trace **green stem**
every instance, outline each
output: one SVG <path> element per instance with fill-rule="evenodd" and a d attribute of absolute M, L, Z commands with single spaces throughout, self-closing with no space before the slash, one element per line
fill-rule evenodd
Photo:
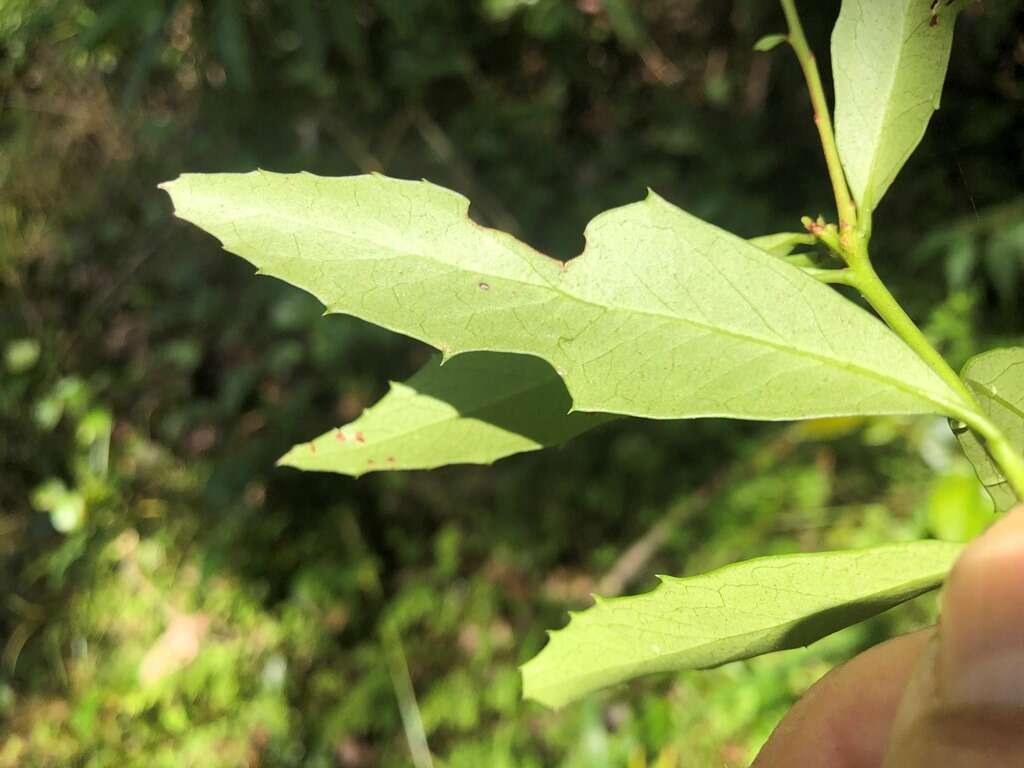
<path fill-rule="evenodd" d="M 909 346 L 937 373 L 950 388 L 976 409 L 977 405 L 973 394 L 962 380 L 933 346 L 880 279 L 870 262 L 862 240 L 857 238 L 854 249 L 849 255 L 850 269 L 853 274 L 853 284 L 892 330 Z"/>
<path fill-rule="evenodd" d="M 869 212 L 865 212 L 864 232 L 857 230 L 857 211 L 846 182 L 815 57 L 809 47 L 793 0 L 779 0 L 789 27 L 788 41 L 796 54 L 803 71 L 814 111 L 814 121 L 818 130 L 836 202 L 839 218 L 839 251 L 848 264 L 848 270 L 806 270 L 819 280 L 844 284 L 856 287 L 884 321 L 962 400 L 964 407 L 949 408 L 949 415 L 961 420 L 985 440 L 987 449 L 1000 468 L 1020 499 L 1024 500 L 1024 457 L 1014 448 L 998 426 L 985 416 L 972 392 L 936 349 L 932 345 L 879 278 L 871 263 L 867 246 L 869 235 Z M 827 231 L 823 229 L 815 235 L 835 251 L 837 245 L 825 237 Z"/>
<path fill-rule="evenodd" d="M 856 209 L 848 188 L 834 136 L 829 109 L 814 55 L 809 47 L 793 0 L 780 0 L 788 25 L 788 41 L 795 53 L 805 76 L 814 112 L 814 119 L 820 138 L 836 202 L 841 233 L 855 227 L 857 220 Z"/>
<path fill-rule="evenodd" d="M 853 247 L 848 254 L 850 284 L 857 288 L 888 326 L 958 395 L 964 402 L 964 407 L 948 414 L 962 421 L 984 439 L 990 455 L 994 459 L 1020 499 L 1024 499 L 1024 457 L 1013 447 L 1000 429 L 984 415 L 973 393 L 924 335 L 880 279 L 872 266 L 864 240 L 856 233 L 852 233 Z"/>

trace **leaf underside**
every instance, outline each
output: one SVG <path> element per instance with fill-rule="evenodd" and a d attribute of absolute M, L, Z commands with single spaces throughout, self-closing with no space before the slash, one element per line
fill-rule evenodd
<path fill-rule="evenodd" d="M 1024 347 L 1014 347 L 988 351 L 972 358 L 963 367 L 961 375 L 975 395 L 983 413 L 999 427 L 1015 450 L 1024 453 Z M 980 481 L 991 496 L 998 511 L 1005 512 L 1021 502 L 980 439 L 965 426 L 954 424 L 953 428 L 964 452 L 973 465 Z"/>
<path fill-rule="evenodd" d="M 939 586 L 963 545 L 934 541 L 917 541 L 862 550 L 787 555 L 754 559 L 690 578 L 661 577 L 662 584 L 648 594 L 604 600 L 599 598 L 593 607 L 572 615 L 568 627 L 551 633 L 549 642 L 536 657 L 522 667 L 524 696 L 556 708 L 598 689 L 649 673 L 710 667 L 775 651 L 803 646 L 840 629 L 859 622 Z"/>
<path fill-rule="evenodd" d="M 429 469 L 444 465 L 466 463 L 487 464 L 513 454 L 557 445 L 617 417 L 604 414 L 569 412 L 571 403 L 563 382 L 548 364 L 531 356 L 480 352 L 461 355 L 442 365 L 437 357 L 404 383 L 393 383 L 385 396 L 353 422 L 293 448 L 279 463 L 304 470 L 329 471 L 355 476 L 378 470 Z"/>
<path fill-rule="evenodd" d="M 468 353 L 454 358 L 442 367 L 436 358 L 403 384 L 393 383 L 389 392 L 357 420 L 296 446 L 278 463 L 304 470 L 335 472 L 357 477 L 370 472 L 434 468 L 454 464 L 489 464 L 511 455 L 562 444 L 584 432 L 618 417 L 606 414 L 570 413 L 571 401 L 563 383 L 551 366 L 532 356 L 495 353 Z M 776 256 L 788 256 L 795 247 L 815 242 L 807 233 L 781 233 L 752 238 L 749 242 Z"/>
<path fill-rule="evenodd" d="M 477 225 L 469 218 L 466 198 L 426 182 L 401 181 L 377 175 L 337 178 L 257 172 L 249 174 L 187 175 L 166 185 L 179 215 L 217 236 L 227 249 L 253 262 L 260 270 L 312 292 L 330 311 L 350 314 L 431 344 L 448 356 L 473 350 L 533 355 L 548 362 L 564 380 L 576 410 L 660 418 L 712 416 L 775 420 L 863 414 L 946 412 L 963 407 L 957 396 L 878 320 L 817 281 L 745 241 L 693 217 L 652 193 L 644 201 L 606 212 L 589 223 L 585 254 L 564 264 L 543 255 L 509 235 Z"/>
<path fill-rule="evenodd" d="M 955 17 L 963 5 L 962 0 L 949 4 L 942 0 L 932 9 L 929 0 L 843 0 L 831 41 L 835 91 L 835 127 L 837 147 L 852 194 L 860 207 L 870 215 L 922 138 L 933 113 L 938 107 L 949 59 Z"/>

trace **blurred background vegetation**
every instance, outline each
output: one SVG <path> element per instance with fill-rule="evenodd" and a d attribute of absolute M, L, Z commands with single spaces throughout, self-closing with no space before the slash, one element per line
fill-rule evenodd
<path fill-rule="evenodd" d="M 417 712 L 437 766 L 742 766 L 795 698 L 832 665 L 887 635 L 930 620 L 930 597 L 802 650 L 704 672 L 646 679 L 554 713 L 520 701 L 517 669 L 591 592 L 650 589 L 654 573 L 689 574 L 758 554 L 864 545 L 925 535 L 962 539 L 986 523 L 989 511 L 941 421 L 889 419 L 788 424 L 618 422 L 556 451 L 515 457 L 498 465 L 350 479 L 273 468 L 289 445 L 349 419 L 427 359 L 424 347 L 346 317 L 323 318 L 315 300 L 278 282 L 253 278 L 249 266 L 174 218 L 157 184 L 184 171 L 268 169 L 342 175 L 373 170 L 432 180 L 468 194 L 476 216 L 564 259 L 580 251 L 585 221 L 608 207 L 638 199 L 647 186 L 706 219 L 749 236 L 798 227 L 800 214 L 830 214 L 829 190 L 797 67 L 788 52 L 753 53 L 756 38 L 783 28 L 774 2 L 727 0 L 0 0 L 0 766 L 409 766 L 417 739 L 400 714 Z M 876 259 L 900 298 L 955 363 L 995 343 L 1019 343 L 1024 252 L 1024 13 L 1016 2 L 974 4 L 960 21 L 943 109 L 876 217 Z M 838 2 L 804 3 L 805 22 L 823 64 Z"/>

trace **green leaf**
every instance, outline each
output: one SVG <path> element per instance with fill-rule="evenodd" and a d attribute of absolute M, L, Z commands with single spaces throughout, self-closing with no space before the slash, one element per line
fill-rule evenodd
<path fill-rule="evenodd" d="M 862 550 L 786 555 L 753 559 L 690 578 L 659 577 L 662 583 L 651 593 L 605 600 L 598 598 L 595 606 L 572 615 L 568 627 L 551 633 L 549 642 L 536 657 L 523 666 L 524 696 L 556 708 L 598 689 L 649 673 L 710 667 L 774 651 L 804 646 L 840 629 L 859 622 L 939 586 L 961 549 L 961 544 L 919 540 Z"/>
<path fill-rule="evenodd" d="M 347 313 L 429 343 L 449 356 L 468 351 L 495 351 L 535 355 L 551 364 L 565 381 L 576 410 L 660 418 L 723 416 L 756 419 L 783 419 L 862 414 L 961 412 L 965 405 L 920 359 L 880 322 L 827 287 L 745 241 L 689 215 L 652 193 L 644 201 L 603 213 L 588 225 L 586 251 L 566 264 L 540 254 L 509 235 L 477 225 L 467 216 L 469 204 L 463 196 L 425 182 L 400 181 L 377 175 L 339 178 L 257 172 L 248 174 L 187 175 L 167 185 L 179 215 L 219 237 L 227 249 L 243 256 L 267 273 L 310 291 L 332 312 Z"/>
<path fill-rule="evenodd" d="M 1024 453 L 1024 347 L 1013 347 L 989 351 L 971 358 L 962 369 L 961 375 L 976 397 L 983 413 L 1000 428 L 1015 450 Z M 986 449 L 984 442 L 965 426 L 955 422 L 952 426 L 964 452 L 973 465 L 979 477 L 1000 512 L 1005 512 L 1020 502 L 1012 488 Z"/>
<path fill-rule="evenodd" d="M 581 433 L 616 418 L 605 414 L 569 413 L 571 402 L 562 380 L 547 363 L 530 356 L 493 353 L 471 353 L 454 358 L 442 366 L 437 357 L 404 384 L 393 383 L 388 394 L 355 421 L 293 448 L 279 463 L 305 470 L 330 471 L 355 476 L 378 470 L 428 469 L 449 464 L 467 463 L 489 464 L 508 455 L 560 444 Z"/>
<path fill-rule="evenodd" d="M 770 34 L 762 37 L 754 44 L 754 50 L 762 52 L 766 52 L 771 50 L 788 40 L 787 34 Z"/>
<path fill-rule="evenodd" d="M 961 0 L 949 5 L 942 0 L 932 14 L 928 0 L 844 0 L 833 32 L 831 48 L 835 88 L 835 127 L 838 150 L 854 198 L 864 213 L 869 216 L 922 138 L 933 112 L 937 109 L 949 59 L 955 17 L 963 4 Z"/>
<path fill-rule="evenodd" d="M 936 478 L 933 482 L 927 505 L 928 528 L 936 538 L 947 541 L 962 542 L 970 541 L 985 530 L 995 519 L 991 505 L 973 473 L 965 467 Z"/>
<path fill-rule="evenodd" d="M 750 238 L 749 242 L 774 256 L 781 257 L 789 256 L 799 245 L 812 245 L 816 244 L 816 238 L 808 233 L 798 233 L 783 232 Z"/>
<path fill-rule="evenodd" d="M 296 446 L 278 463 L 304 470 L 336 472 L 356 476 L 376 471 L 426 469 L 458 463 L 490 464 L 506 456 L 561 444 L 583 432 L 618 417 L 606 414 L 570 413 L 571 402 L 563 383 L 548 363 L 529 356 L 494 353 L 471 353 L 454 358 L 442 367 L 437 358 L 404 384 L 392 384 L 391 391 L 356 421 Z M 786 256 L 797 244 L 814 243 L 813 236 L 799 233 L 782 233 L 753 238 L 749 241 L 778 256 Z"/>

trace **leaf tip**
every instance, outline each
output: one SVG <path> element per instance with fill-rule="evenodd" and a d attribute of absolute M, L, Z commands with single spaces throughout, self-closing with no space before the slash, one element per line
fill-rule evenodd
<path fill-rule="evenodd" d="M 297 468 L 294 458 L 294 448 L 276 460 L 275 465 L 277 467 L 286 467 Z"/>
<path fill-rule="evenodd" d="M 651 187 L 646 188 L 647 193 L 643 201 L 642 201 L 644 205 L 653 206 L 672 205 L 667 200 Z"/>

